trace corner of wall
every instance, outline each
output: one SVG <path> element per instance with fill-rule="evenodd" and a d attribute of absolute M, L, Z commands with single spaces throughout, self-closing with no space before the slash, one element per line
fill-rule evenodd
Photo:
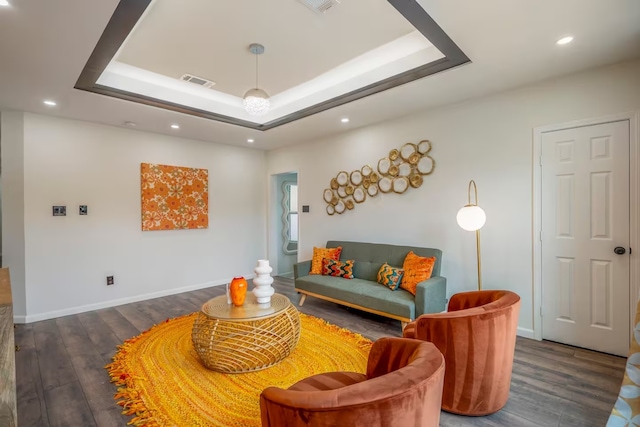
<path fill-rule="evenodd" d="M 0 115 L 0 145 L 2 178 L 0 182 L 2 198 L 1 210 L 2 226 L 2 265 L 10 269 L 13 299 L 13 309 L 15 317 L 19 319 L 26 316 L 25 259 L 24 208 L 24 112 L 2 111 Z"/>

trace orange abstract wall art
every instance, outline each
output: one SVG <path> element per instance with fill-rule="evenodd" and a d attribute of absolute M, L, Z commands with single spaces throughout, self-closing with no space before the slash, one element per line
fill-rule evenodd
<path fill-rule="evenodd" d="M 141 172 L 142 231 L 159 230 L 192 229 L 208 229 L 208 170 L 146 163 L 141 163 Z"/>

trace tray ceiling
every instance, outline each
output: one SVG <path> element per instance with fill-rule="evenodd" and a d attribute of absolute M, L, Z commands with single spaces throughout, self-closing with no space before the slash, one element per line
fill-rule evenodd
<path fill-rule="evenodd" d="M 270 2 L 247 0 L 225 3 L 202 0 L 121 0 L 76 84 L 77 88 L 259 130 L 267 130 L 470 61 L 466 56 L 415 0 L 346 0 L 322 14 L 314 12 L 295 0 L 274 0 Z M 271 96 L 272 109 L 263 117 L 250 116 L 242 107 L 242 95 L 256 84 L 256 58 L 247 48 L 253 42 L 264 44 L 267 50 L 258 59 L 258 86 Z M 186 73 L 216 82 L 212 88 L 204 88 L 179 80 Z"/>

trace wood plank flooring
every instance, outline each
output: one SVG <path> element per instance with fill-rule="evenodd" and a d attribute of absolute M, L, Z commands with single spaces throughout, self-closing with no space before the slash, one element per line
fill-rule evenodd
<path fill-rule="evenodd" d="M 207 289 L 24 325 L 16 325 L 15 339 L 21 350 L 16 353 L 18 408 L 18 423 L 19 427 L 42 426 L 60 427 L 125 426 L 130 418 L 122 416 L 113 398 L 115 390 L 104 368 L 116 351 L 116 345 L 166 319 L 197 311 L 205 300 L 224 293 L 224 286 Z M 603 427 L 618 395 L 626 359 L 549 342 L 518 338 L 517 342 L 510 398 L 505 408 L 496 414 L 484 417 L 462 417 L 442 412 L 441 426 L 450 427 L 481 426 Z M 373 340 L 383 336 L 401 336 L 400 322 L 362 312 L 310 297 L 300 310 L 361 334 Z M 277 277 L 274 286 L 278 292 L 289 296 L 297 306 L 298 297 L 294 292 L 292 279 Z"/>

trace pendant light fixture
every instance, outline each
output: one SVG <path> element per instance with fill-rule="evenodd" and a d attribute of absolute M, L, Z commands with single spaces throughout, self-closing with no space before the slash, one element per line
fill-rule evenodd
<path fill-rule="evenodd" d="M 258 87 L 258 56 L 264 53 L 265 49 L 263 45 L 256 43 L 252 43 L 249 47 L 249 51 L 255 55 L 256 65 L 256 84 L 254 88 L 246 92 L 243 98 L 243 106 L 248 113 L 253 116 L 261 116 L 265 114 L 269 111 L 270 105 L 269 95 L 263 90 Z"/>

